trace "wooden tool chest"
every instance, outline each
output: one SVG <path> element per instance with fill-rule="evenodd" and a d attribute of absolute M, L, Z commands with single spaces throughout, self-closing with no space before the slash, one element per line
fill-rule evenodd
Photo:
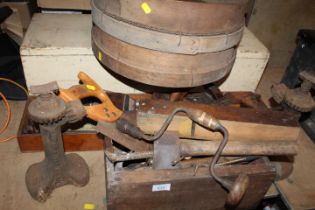
<path fill-rule="evenodd" d="M 198 168 L 196 172 L 194 168 L 183 169 L 155 170 L 148 168 L 140 168 L 135 170 L 125 169 L 113 165 L 110 161 L 106 160 L 106 190 L 107 206 L 108 210 L 153 210 L 206 210 L 225 209 L 225 201 L 227 194 L 225 190 L 210 176 L 208 167 Z M 237 165 L 222 169 L 218 168 L 217 171 L 218 175 L 229 179 L 234 180 L 239 173 L 246 172 L 250 178 L 249 188 L 237 209 L 255 209 L 268 190 L 275 177 L 275 170 L 271 165 L 267 158 L 264 158 L 247 165 Z"/>

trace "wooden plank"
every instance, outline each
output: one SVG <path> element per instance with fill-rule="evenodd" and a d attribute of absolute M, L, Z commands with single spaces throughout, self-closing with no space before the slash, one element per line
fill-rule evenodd
<path fill-rule="evenodd" d="M 299 114 L 292 112 L 284 112 L 274 111 L 264 108 L 258 108 L 252 109 L 218 105 L 211 105 L 199 104 L 188 102 L 178 102 L 172 103 L 168 101 L 158 100 L 143 100 L 139 102 L 137 121 L 137 125 L 147 133 L 152 134 L 160 129 L 166 118 L 172 111 L 178 107 L 185 107 L 199 109 L 211 114 L 215 117 L 220 120 L 223 125 L 226 126 L 229 131 L 231 141 L 289 141 L 296 142 L 301 129 L 298 124 Z M 222 138 L 221 133 L 215 133 L 195 124 L 184 114 L 180 115 L 180 112 L 173 120 L 168 129 L 174 131 L 178 131 L 182 138 L 204 139 L 211 140 L 221 140 Z"/>
<path fill-rule="evenodd" d="M 64 132 L 63 135 L 64 148 L 66 152 L 77 151 L 85 151 L 102 150 L 104 147 L 104 141 L 102 137 L 98 136 L 96 132 L 89 132 L 91 133 L 85 132 Z M 41 136 L 38 134 L 32 134 L 28 135 L 23 135 L 18 137 L 18 141 L 21 152 L 36 152 L 43 151 L 43 145 Z"/>
<path fill-rule="evenodd" d="M 293 127 L 270 125 L 266 124 L 250 123 L 235 121 L 219 120 L 228 130 L 230 135 L 229 139 L 232 141 L 291 141 L 296 142 L 298 138 L 300 131 L 300 127 Z M 173 120 L 168 128 L 169 131 L 178 131 L 181 138 L 187 138 L 198 139 L 213 140 L 222 140 L 222 135 L 217 132 L 213 132 L 205 128 L 193 123 L 190 119 L 184 116 L 175 116 Z M 166 119 L 168 115 L 163 115 L 143 113 L 138 113 L 137 118 L 137 125 L 144 131 L 148 134 L 153 134 L 159 130 Z"/>
<path fill-rule="evenodd" d="M 282 156 L 286 155 L 291 156 L 297 154 L 297 142 L 291 141 L 259 141 L 255 140 L 249 141 L 243 140 L 241 141 L 229 141 L 223 151 L 221 156 Z M 219 147 L 220 141 L 202 141 L 184 140 L 180 140 L 180 149 L 181 155 L 185 157 L 196 156 L 205 156 L 214 155 Z"/>
<path fill-rule="evenodd" d="M 183 101 L 181 102 L 171 103 L 165 100 L 154 100 L 144 99 L 139 101 L 139 106 L 138 108 L 139 112 L 147 113 L 148 112 L 158 114 L 162 114 L 167 115 L 172 112 L 175 108 L 179 107 L 183 107 L 199 109 L 204 111 L 212 115 L 219 120 L 234 121 L 242 122 L 263 124 L 280 126 L 299 127 L 299 121 L 300 114 L 296 112 L 278 111 L 274 111 L 270 109 L 262 108 L 257 108 L 253 109 L 249 108 L 243 108 L 236 106 L 230 106 L 222 104 L 217 104 L 215 103 L 210 105 L 206 104 L 201 104 Z M 228 93 L 227 98 L 232 97 Z"/>

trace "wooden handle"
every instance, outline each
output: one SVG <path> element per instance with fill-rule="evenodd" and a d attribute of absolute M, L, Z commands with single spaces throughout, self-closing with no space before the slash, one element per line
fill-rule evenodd
<path fill-rule="evenodd" d="M 79 99 L 83 99 L 89 97 L 95 97 L 102 102 L 99 104 L 88 106 L 84 106 L 87 113 L 87 117 L 93 120 L 98 121 L 114 122 L 120 118 L 122 111 L 117 108 L 112 102 L 104 90 L 92 79 L 88 75 L 83 72 L 78 73 L 78 77 L 83 84 L 81 85 L 75 85 L 68 89 L 60 89 L 60 96 L 63 100 L 67 102 Z"/>
<path fill-rule="evenodd" d="M 249 185 L 249 178 L 247 174 L 241 173 L 237 178 L 231 187 L 232 187 L 229 191 L 226 202 L 227 202 L 227 206 L 234 207 L 238 205 L 241 201 L 248 189 Z"/>

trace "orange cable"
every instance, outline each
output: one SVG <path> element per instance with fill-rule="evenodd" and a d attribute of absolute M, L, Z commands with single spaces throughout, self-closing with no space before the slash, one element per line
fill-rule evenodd
<path fill-rule="evenodd" d="M 28 93 L 27 89 L 23 87 L 23 86 L 16 82 L 12 80 L 6 78 L 0 77 L 0 81 L 5 81 L 10 83 L 13 84 L 18 87 L 24 91 L 27 96 L 28 94 Z"/>
<path fill-rule="evenodd" d="M 12 114 L 10 105 L 8 101 L 2 92 L 0 92 L 0 96 L 3 100 L 7 111 L 7 119 L 3 122 L 5 122 L 3 126 L 0 130 L 0 134 L 2 134 L 7 128 L 10 122 Z M 0 81 L 5 81 L 11 83 L 15 85 L 21 89 L 28 95 L 28 93 L 27 89 L 23 87 L 23 86 L 16 82 L 12 80 L 5 78 L 0 77 Z M 17 137 L 18 136 L 14 135 L 4 139 L 0 139 L 0 143 L 6 142 L 11 140 Z"/>
<path fill-rule="evenodd" d="M 11 119 L 11 108 L 9 104 L 9 103 L 6 98 L 3 94 L 4 93 L 0 92 L 0 95 L 4 102 L 6 110 L 7 110 L 7 117 L 2 128 L 0 130 L 0 134 L 2 134 L 7 128 Z M 15 138 L 16 138 L 16 136 L 12 136 L 10 137 L 9 137 L 5 139 L 0 139 L 0 143 L 6 142 Z"/>

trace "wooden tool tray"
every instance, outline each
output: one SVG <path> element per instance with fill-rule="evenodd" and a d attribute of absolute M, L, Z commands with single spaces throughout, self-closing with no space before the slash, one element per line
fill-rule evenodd
<path fill-rule="evenodd" d="M 291 132 L 285 134 L 286 138 L 296 141 L 295 137 L 297 135 L 299 127 L 298 122 L 299 115 L 293 112 L 283 111 L 273 111 L 266 108 L 257 95 L 249 92 L 230 92 L 222 94 L 224 95 L 214 103 L 208 105 L 188 102 L 180 102 L 196 108 L 200 108 L 211 113 L 218 119 L 226 121 L 238 122 L 251 123 L 262 125 L 268 125 L 272 130 L 282 128 Z M 71 130 L 66 130 L 63 134 L 64 145 L 65 151 L 76 151 L 99 150 L 103 150 L 104 148 L 103 136 L 98 135 L 93 127 L 89 129 L 85 127 L 81 128 L 84 124 L 82 121 L 81 126 L 77 125 L 76 126 L 81 129 Z M 22 119 L 19 128 L 17 136 L 21 152 L 34 152 L 43 150 L 43 145 L 38 130 L 30 129 L 32 126 L 30 121 L 27 116 L 27 106 L 33 98 L 31 96 L 26 104 Z M 140 105 L 139 109 L 143 112 L 148 111 L 154 106 L 155 111 L 159 114 L 167 114 L 172 108 L 172 104 L 166 109 L 163 108 L 164 104 L 163 100 L 157 100 L 156 102 L 150 99 L 153 96 L 146 94 L 138 94 L 136 95 L 131 95 L 130 97 L 137 100 Z M 115 105 L 120 108 L 126 107 L 126 103 L 124 99 L 126 95 L 109 93 L 109 95 Z"/>

